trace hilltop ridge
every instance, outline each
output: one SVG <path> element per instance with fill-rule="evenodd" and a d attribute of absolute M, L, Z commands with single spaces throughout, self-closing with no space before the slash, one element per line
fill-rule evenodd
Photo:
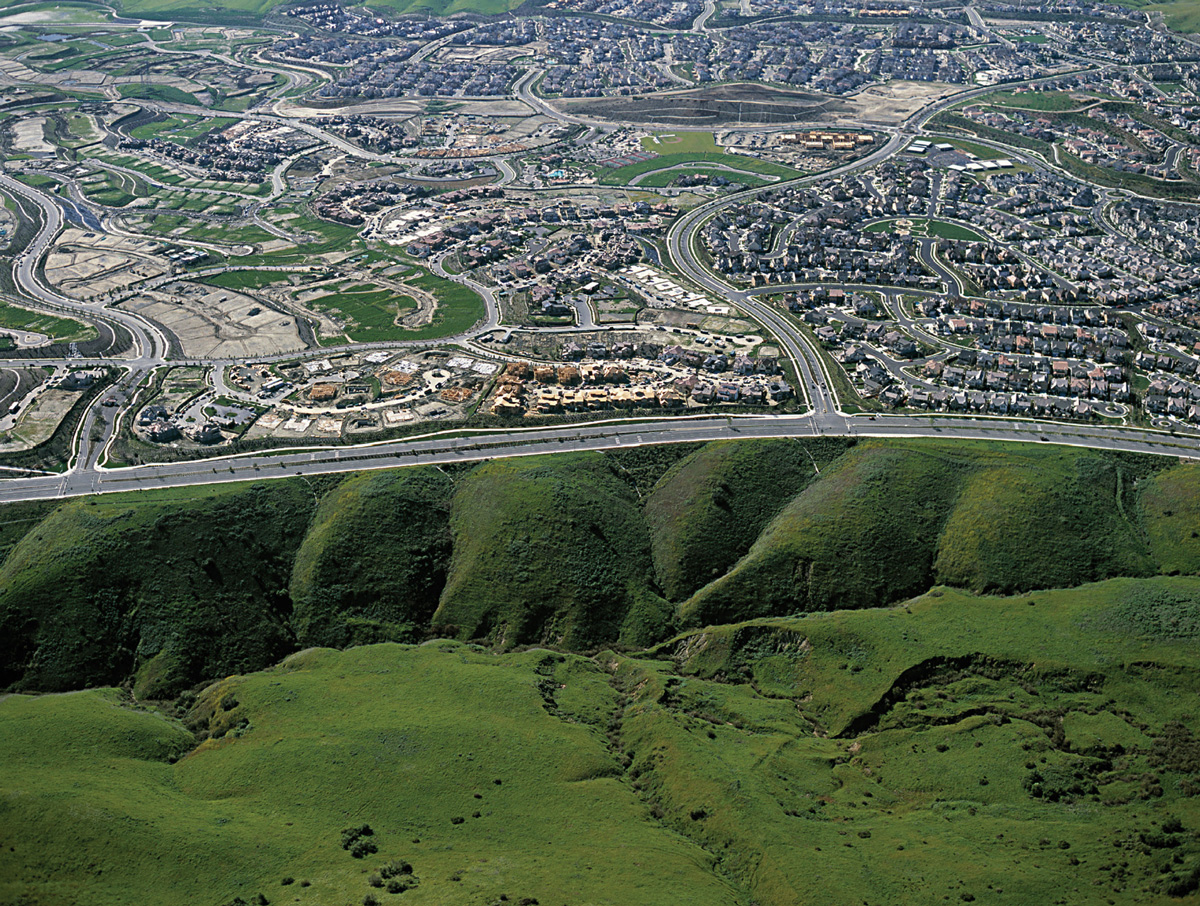
<path fill-rule="evenodd" d="M 1191 528 L 1200 500 L 1200 467 L 1167 459 L 1060 448 L 919 441 L 780 440 L 707 444 L 609 453 L 537 456 L 450 469 L 416 468 L 306 481 L 285 481 L 80 499 L 25 517 L 0 568 L 0 681 L 8 688 L 53 691 L 107 684 L 131 684 L 139 697 L 172 697 L 191 686 L 234 672 L 259 669 L 300 648 L 451 637 L 503 650 L 532 644 L 585 652 L 607 647 L 633 651 L 662 641 L 680 629 L 818 611 L 888 606 L 942 584 L 1002 595 L 1125 577 L 1200 571 L 1200 544 Z"/>

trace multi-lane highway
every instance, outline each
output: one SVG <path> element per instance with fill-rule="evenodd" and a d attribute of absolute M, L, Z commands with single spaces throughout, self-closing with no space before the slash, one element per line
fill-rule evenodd
<path fill-rule="evenodd" d="M 99 469 L 78 464 L 68 473 L 0 481 L 0 503 L 228 482 L 263 480 L 402 466 L 442 464 L 569 451 L 600 450 L 642 445 L 747 438 L 799 438 L 833 434 L 860 437 L 969 439 L 1051 443 L 1200 459 L 1200 451 L 1194 443 L 1164 434 L 1080 425 L 994 419 L 921 418 L 881 416 L 869 419 L 827 413 L 822 416 L 764 416 L 679 418 L 642 421 L 624 420 L 597 424 L 479 432 L 452 432 L 367 446 L 310 449 L 115 469 Z"/>

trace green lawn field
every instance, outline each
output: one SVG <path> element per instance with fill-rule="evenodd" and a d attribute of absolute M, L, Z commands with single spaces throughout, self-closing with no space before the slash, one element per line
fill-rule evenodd
<path fill-rule="evenodd" d="M 171 86 L 153 83 L 131 83 L 122 85 L 119 89 L 122 97 L 172 102 L 200 106 L 200 102 L 193 94 Z"/>
<path fill-rule="evenodd" d="M 606 171 L 601 171 L 600 180 L 603 185 L 627 185 L 635 177 L 648 172 L 672 168 L 684 163 L 698 163 L 719 164 L 735 169 L 746 170 L 763 175 L 787 179 L 795 178 L 803 175 L 799 170 L 741 155 L 733 155 L 716 152 L 682 152 L 664 154 L 658 157 Z"/>
<path fill-rule="evenodd" d="M 751 187 L 767 184 L 768 180 L 752 173 L 744 172 L 744 166 L 734 173 L 730 170 L 700 166 L 682 165 L 662 172 L 655 172 L 637 181 L 637 186 L 658 188 L 670 186 L 678 177 L 700 175 L 707 177 L 722 177 L 733 183 L 738 183 Z"/>
<path fill-rule="evenodd" d="M 0 328 L 31 331 L 47 335 L 54 341 L 65 342 L 79 341 L 89 339 L 96 335 L 94 328 L 81 322 L 23 308 L 0 301 Z"/>
<path fill-rule="evenodd" d="M 785 166 L 743 155 L 725 153 L 717 147 L 712 132 L 681 132 L 677 133 L 663 133 L 642 139 L 643 148 L 658 155 L 654 158 L 599 173 L 601 183 L 607 185 L 628 185 L 633 178 L 648 172 L 672 168 L 687 163 L 702 163 L 719 164 L 738 170 L 786 179 L 802 176 L 801 172 Z M 643 185 L 657 185 L 657 182 L 644 182 Z M 738 175 L 726 173 L 732 179 Z"/>
<path fill-rule="evenodd" d="M 408 332 L 395 323 L 398 316 L 405 311 L 416 308 L 417 302 L 410 297 L 379 289 L 371 284 L 346 286 L 333 293 L 313 299 L 310 304 L 323 311 L 334 312 L 343 320 L 346 336 L 356 342 L 364 342 L 399 338 Z"/>
<path fill-rule="evenodd" d="M 1061 112 L 1079 109 L 1087 104 L 1087 100 L 1081 101 L 1072 98 L 1068 92 L 1054 91 L 1050 92 L 1038 91 L 1015 92 L 999 91 L 988 95 L 976 101 L 996 106 L 1004 106 L 1051 112 Z"/>
<path fill-rule="evenodd" d="M 485 315 L 482 299 L 473 291 L 457 283 L 427 272 L 405 275 L 406 282 L 435 296 L 438 301 L 432 322 L 421 327 L 409 328 L 395 323 L 398 316 L 417 307 L 417 301 L 410 296 L 379 288 L 372 284 L 345 285 L 308 303 L 316 308 L 333 313 L 344 322 L 344 336 L 355 342 L 433 338 L 458 335 L 468 330 Z"/>

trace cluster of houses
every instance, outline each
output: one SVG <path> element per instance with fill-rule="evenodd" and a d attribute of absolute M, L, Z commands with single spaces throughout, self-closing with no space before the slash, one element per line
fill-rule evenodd
<path fill-rule="evenodd" d="M 628 20 L 652 23 L 664 28 L 675 29 L 689 27 L 703 9 L 703 4 L 695 0 L 572 0 L 569 6 L 572 11 Z M 551 2 L 547 7 L 554 8 L 557 3 Z"/>
<path fill-rule="evenodd" d="M 464 264 L 471 268 L 507 258 L 525 241 L 523 231 L 546 225 L 554 227 L 576 225 L 586 228 L 588 235 L 580 235 L 546 248 L 534 257 L 514 261 L 495 276 L 527 279 L 532 273 L 545 274 L 585 258 L 589 264 L 608 270 L 615 270 L 641 258 L 640 248 L 633 237 L 642 233 L 656 231 L 675 210 L 665 203 L 651 204 L 640 202 L 605 205 L 582 204 L 571 200 L 556 200 L 542 207 L 501 205 L 455 209 L 456 201 L 493 197 L 503 192 L 499 189 L 478 187 L 439 196 L 439 212 L 448 220 L 452 217 L 465 217 L 426 232 L 405 247 L 413 257 L 422 258 L 469 241 L 472 247 L 463 250 Z"/>
<path fill-rule="evenodd" d="M 1083 125 L 1077 120 L 1020 110 L 1002 110 L 982 105 L 973 105 L 963 109 L 962 114 L 971 120 L 989 128 L 1012 132 L 1047 143 L 1059 142 L 1064 150 L 1085 163 L 1127 173 L 1143 174 L 1162 179 L 1180 179 L 1180 174 L 1166 163 L 1165 154 L 1171 143 L 1160 131 L 1130 116 L 1093 106 L 1086 114 L 1096 125 Z"/>
<path fill-rule="evenodd" d="M 823 150 L 846 151 L 874 143 L 874 134 L 864 132 L 833 132 L 817 130 L 810 130 L 805 132 L 782 133 L 779 137 L 780 142 L 800 145 L 806 150 Z"/>
<path fill-rule="evenodd" d="M 621 23 L 593 18 L 549 19 L 545 25 L 548 56 L 553 62 L 541 84 L 541 90 L 548 94 L 570 97 L 597 97 L 671 88 L 679 85 L 657 62 L 667 58 L 667 48 L 689 39 L 673 40 L 671 36 Z"/>
<path fill-rule="evenodd" d="M 383 153 L 398 152 L 420 146 L 420 139 L 408 131 L 403 123 L 364 114 L 353 114 L 310 118 L 305 121 L 349 140 L 369 150 Z"/>
<path fill-rule="evenodd" d="M 199 168 L 212 178 L 234 180 L 261 177 L 285 157 L 316 146 L 317 140 L 303 132 L 286 126 L 244 120 L 222 131 L 209 133 L 195 143 L 185 144 L 159 139 L 122 138 L 118 144 L 121 149 L 149 153 Z"/>
<path fill-rule="evenodd" d="M 725 404 L 776 405 L 793 397 L 793 389 L 779 374 L 778 362 L 773 356 L 756 359 L 741 355 L 732 358 L 675 345 L 658 350 L 654 344 L 619 343 L 609 347 L 598 341 L 583 344 L 571 341 L 563 347 L 564 365 L 511 362 L 497 382 L 490 410 L 499 415 L 527 415 L 615 408 L 655 408 L 674 409 Z"/>
<path fill-rule="evenodd" d="M 300 19 L 313 28 L 324 32 L 341 33 L 370 38 L 397 37 L 422 42 L 437 40 L 471 27 L 471 22 L 458 18 L 406 17 L 395 19 L 389 19 L 370 14 L 360 7 L 345 7 L 338 3 L 312 3 L 289 8 L 284 15 Z M 348 47 L 358 46 L 356 41 L 345 41 Z"/>
<path fill-rule="evenodd" d="M 340 73 L 337 78 L 318 89 L 318 95 L 333 98 L 380 98 L 414 96 L 425 97 L 502 97 L 508 95 L 513 84 L 523 71 L 507 63 L 462 62 L 395 62 L 387 57 L 359 56 L 349 70 Z"/>
<path fill-rule="evenodd" d="M 818 15 L 741 23 L 736 10 L 718 11 L 726 27 L 697 34 L 690 27 L 705 8 L 698 0 L 553 0 L 543 5 L 547 16 L 516 16 L 497 21 L 387 19 L 327 4 L 310 4 L 288 12 L 314 29 L 276 43 L 272 53 L 289 59 L 337 65 L 337 79 L 322 91 L 328 96 L 498 96 L 510 90 L 515 68 L 504 63 L 464 60 L 441 53 L 418 57 L 418 49 L 448 35 L 450 48 L 520 48 L 547 70 L 540 90 L 562 97 L 602 97 L 676 88 L 681 84 L 760 81 L 840 94 L 851 93 L 867 83 L 890 80 L 964 83 L 981 71 L 1006 79 L 1025 78 L 1055 53 L 1038 45 L 980 46 L 977 31 L 955 22 L 928 23 L 929 9 L 920 9 L 921 22 L 903 20 L 913 10 L 889 10 L 886 19 L 900 20 L 897 28 L 872 25 L 861 7 L 846 18 Z"/>
<path fill-rule="evenodd" d="M 898 388 L 889 387 L 880 396 L 881 400 L 890 405 L 906 405 L 910 408 L 936 411 L 1061 419 L 1087 419 L 1106 411 L 1107 404 L 1081 399 L 986 391 L 915 388 L 906 393 Z"/>
<path fill-rule="evenodd" d="M 1109 209 L 1109 215 L 1116 228 L 1125 234 L 1136 237 L 1138 243 L 1181 265 L 1200 265 L 1200 213 L 1195 206 L 1137 198 L 1127 198 L 1119 201 Z"/>
<path fill-rule="evenodd" d="M 369 215 L 411 199 L 427 197 L 432 191 L 429 187 L 417 186 L 384 180 L 345 183 L 320 196 L 312 202 L 312 211 L 321 218 L 350 225 L 362 225 Z"/>
<path fill-rule="evenodd" d="M 1163 415 L 1200 424 L 1200 385 L 1173 378 L 1158 377 L 1151 380 L 1142 400 L 1145 410 L 1154 415 Z"/>
<path fill-rule="evenodd" d="M 1005 355 L 973 354 L 967 351 L 958 355 L 953 365 L 931 360 L 921 370 L 921 377 L 949 387 L 982 390 L 1044 394 L 1056 396 L 1122 402 L 1131 401 L 1132 395 L 1125 368 L 1120 365 L 1043 358 L 1021 359 Z"/>
<path fill-rule="evenodd" d="M 1147 313 L 1155 317 L 1194 327 L 1200 327 L 1200 300 L 1193 294 L 1181 296 L 1176 296 L 1151 303 L 1146 309 Z M 1181 328 L 1170 328 L 1175 331 L 1181 331 Z"/>
<path fill-rule="evenodd" d="M 135 422 L 135 430 L 138 435 L 151 442 L 160 444 L 167 443 L 184 438 L 198 444 L 209 445 L 220 443 L 226 438 L 221 429 L 232 429 L 237 424 L 234 419 L 216 417 L 202 422 L 186 425 L 181 429 L 178 418 L 161 405 L 156 404 L 143 407 Z"/>

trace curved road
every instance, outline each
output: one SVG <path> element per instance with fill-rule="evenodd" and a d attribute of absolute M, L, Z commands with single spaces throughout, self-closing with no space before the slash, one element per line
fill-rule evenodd
<path fill-rule="evenodd" d="M 32 299 L 60 308 L 66 308 L 88 320 L 95 320 L 95 307 L 65 296 L 42 284 L 37 275 L 37 266 L 64 225 L 63 209 L 51 197 L 4 174 L 0 174 L 0 187 L 37 205 L 42 214 L 42 222 L 36 235 L 30 244 L 16 259 L 13 275 L 18 287 Z M 118 310 L 106 310 L 105 314 L 128 330 L 133 337 L 137 364 L 156 364 L 162 361 L 168 348 L 166 340 L 158 328 L 135 314 Z"/>

